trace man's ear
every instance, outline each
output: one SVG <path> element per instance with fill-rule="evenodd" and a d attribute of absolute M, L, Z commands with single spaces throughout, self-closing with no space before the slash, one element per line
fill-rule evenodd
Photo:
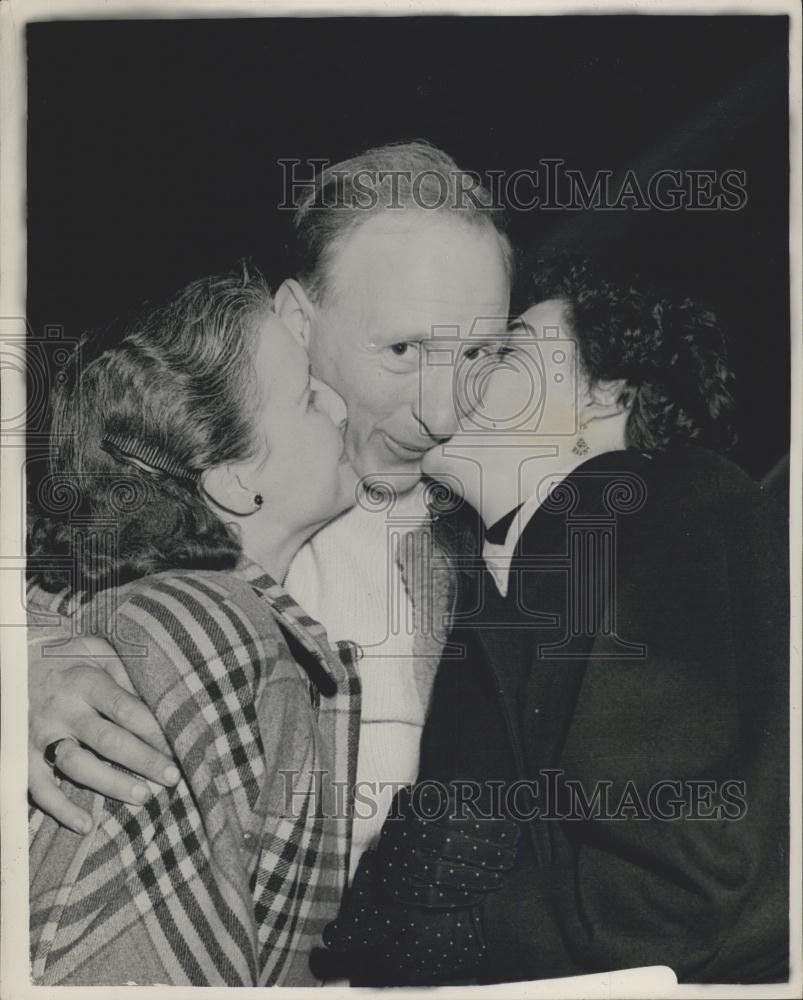
<path fill-rule="evenodd" d="M 301 284 L 295 279 L 286 279 L 279 288 L 274 298 L 274 308 L 276 313 L 288 328 L 296 339 L 305 349 L 309 351 L 309 342 L 312 323 L 315 315 L 315 308 Z"/>
<path fill-rule="evenodd" d="M 238 467 L 231 465 L 224 465 L 203 471 L 201 478 L 201 486 L 203 491 L 214 503 L 218 507 L 229 513 L 241 516 L 247 516 L 256 512 L 262 505 L 261 500 L 257 500 L 259 494 L 253 490 L 249 490 L 242 482 L 238 474 Z"/>
<path fill-rule="evenodd" d="M 625 392 L 626 386 L 626 381 L 622 379 L 604 381 L 598 381 L 585 388 L 583 403 L 583 420 L 587 422 L 594 419 L 603 419 L 619 415 L 629 411 L 631 404 L 629 394 Z"/>

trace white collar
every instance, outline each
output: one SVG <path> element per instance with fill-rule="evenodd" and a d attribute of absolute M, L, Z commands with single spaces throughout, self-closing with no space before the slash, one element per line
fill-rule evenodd
<path fill-rule="evenodd" d="M 543 500 L 536 492 L 523 503 L 514 517 L 508 529 L 504 543 L 498 544 L 485 540 L 483 547 L 483 557 L 489 572 L 493 578 L 500 593 L 504 598 L 507 594 L 510 567 L 515 549 L 522 533 L 529 521 L 535 513 Z"/>
<path fill-rule="evenodd" d="M 485 540 L 483 547 L 483 557 L 489 572 L 492 576 L 501 595 L 505 597 L 508 591 L 510 567 L 515 550 L 522 533 L 531 519 L 552 490 L 565 479 L 567 475 L 556 475 L 546 491 L 542 488 L 546 480 L 542 480 L 535 492 L 520 506 L 509 526 L 504 543 L 496 544 Z"/>

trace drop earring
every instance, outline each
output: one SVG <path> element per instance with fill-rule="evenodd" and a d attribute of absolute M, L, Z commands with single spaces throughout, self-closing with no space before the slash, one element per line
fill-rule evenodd
<path fill-rule="evenodd" d="M 259 492 L 254 495 L 253 501 L 256 509 L 262 508 L 264 502 L 264 498 Z"/>
<path fill-rule="evenodd" d="M 583 456 L 589 452 L 589 446 L 582 436 L 582 432 L 587 426 L 587 424 L 581 423 L 579 427 L 580 434 L 577 439 L 572 449 L 572 453 L 578 456 Z"/>

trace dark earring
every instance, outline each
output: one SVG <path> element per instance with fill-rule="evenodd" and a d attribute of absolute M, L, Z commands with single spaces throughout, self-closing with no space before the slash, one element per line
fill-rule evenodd
<path fill-rule="evenodd" d="M 572 449 L 573 454 L 579 456 L 583 456 L 589 451 L 589 447 L 582 435 L 583 430 L 588 426 L 588 422 L 579 422 L 579 435 Z"/>
<path fill-rule="evenodd" d="M 259 493 L 254 494 L 254 503 L 257 508 L 262 508 L 264 501 L 263 496 Z"/>

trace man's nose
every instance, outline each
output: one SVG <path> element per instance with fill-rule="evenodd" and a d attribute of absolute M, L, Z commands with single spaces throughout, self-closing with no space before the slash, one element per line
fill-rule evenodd
<path fill-rule="evenodd" d="M 454 380 L 454 368 L 451 364 L 424 367 L 419 384 L 419 391 L 413 410 L 415 416 L 421 426 L 422 433 L 436 443 L 448 441 L 459 429 Z"/>
<path fill-rule="evenodd" d="M 347 418 L 347 408 L 345 402 L 339 394 L 328 385 L 311 376 L 309 385 L 315 393 L 315 404 L 322 412 L 326 413 L 337 426 L 345 422 Z"/>

